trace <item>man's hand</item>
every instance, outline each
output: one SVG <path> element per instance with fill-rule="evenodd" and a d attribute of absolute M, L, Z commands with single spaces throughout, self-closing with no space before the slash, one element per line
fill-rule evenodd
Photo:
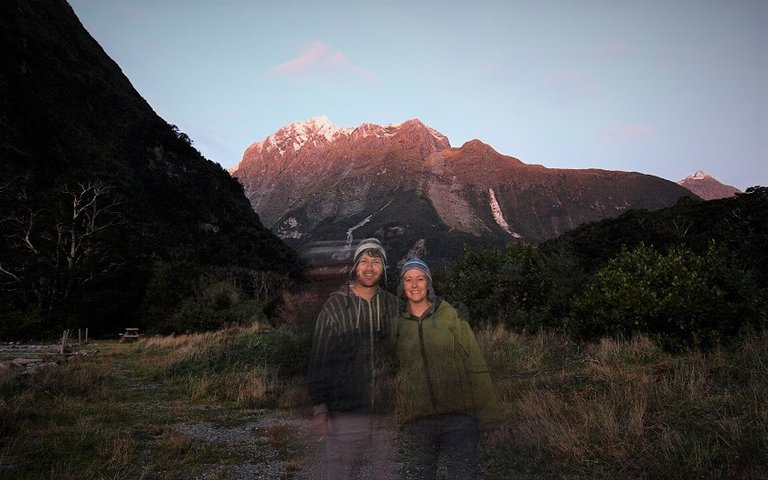
<path fill-rule="evenodd" d="M 319 440 L 323 440 L 328 434 L 332 432 L 332 425 L 330 416 L 327 411 L 314 415 L 312 419 L 313 429 L 315 433 Z"/>

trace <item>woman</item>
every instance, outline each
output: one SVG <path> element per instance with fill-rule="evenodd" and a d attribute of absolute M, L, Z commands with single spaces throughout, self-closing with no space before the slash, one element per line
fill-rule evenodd
<path fill-rule="evenodd" d="M 453 306 L 435 296 L 430 269 L 418 256 L 405 261 L 401 269 L 399 293 L 404 296 L 397 343 L 397 351 L 400 368 L 398 376 L 398 418 L 402 422 L 406 440 L 406 469 L 421 478 L 436 478 L 438 458 L 442 458 L 450 478 L 472 479 L 477 477 L 476 453 L 479 431 L 500 420 L 500 411 L 489 373 L 469 324 Z"/>

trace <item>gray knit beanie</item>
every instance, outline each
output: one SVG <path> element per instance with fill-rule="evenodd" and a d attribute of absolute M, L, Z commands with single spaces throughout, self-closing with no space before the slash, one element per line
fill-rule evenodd
<path fill-rule="evenodd" d="M 363 253 L 369 250 L 374 250 L 378 252 L 381 256 L 384 262 L 386 268 L 387 257 L 384 248 L 378 239 L 374 238 L 367 238 L 361 242 L 355 251 L 353 259 L 353 263 L 356 267 Z"/>

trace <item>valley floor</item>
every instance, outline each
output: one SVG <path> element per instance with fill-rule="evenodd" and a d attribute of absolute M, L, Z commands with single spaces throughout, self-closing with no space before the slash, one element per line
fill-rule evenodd
<path fill-rule="evenodd" d="M 46 478 L 69 479 L 79 478 L 213 480 L 293 479 L 312 480 L 324 478 L 319 460 L 323 444 L 317 441 L 311 430 L 310 408 L 258 409 L 238 407 L 231 402 L 214 402 L 207 398 L 197 398 L 145 373 L 140 355 L 129 345 L 112 342 L 103 342 L 89 347 L 90 355 L 65 361 L 45 372 L 19 373 L 20 379 L 31 392 L 19 392 L 6 403 L 0 439 L 0 477 L 11 479 Z M 404 478 L 401 464 L 393 462 L 393 478 Z M 10 394 L 9 380 L 5 378 L 4 395 Z M 393 427 L 392 438 L 397 443 L 397 434 Z M 372 478 L 364 469 L 362 478 Z M 28 399 L 27 405 L 16 403 Z M 488 461 L 484 469 L 490 474 Z"/>
<path fill-rule="evenodd" d="M 311 430 L 311 406 L 299 376 L 307 338 L 300 330 L 285 327 L 268 332 L 248 327 L 198 334 L 146 338 L 134 343 L 99 342 L 88 345 L 88 354 L 44 358 L 39 369 L 0 368 L 0 478 L 11 480 L 55 479 L 172 480 L 318 479 L 322 476 L 318 460 L 323 444 L 315 440 Z M 496 327 L 477 331 L 478 342 L 494 378 L 507 421 L 481 442 L 479 457 L 483 479 L 673 479 L 768 478 L 768 333 L 760 332 L 735 340 L 731 345 L 709 351 L 665 352 L 646 337 L 581 343 L 557 333 L 518 334 Z M 392 461 L 393 478 L 406 478 L 402 463 Z M 401 444 L 393 426 L 393 450 Z"/>

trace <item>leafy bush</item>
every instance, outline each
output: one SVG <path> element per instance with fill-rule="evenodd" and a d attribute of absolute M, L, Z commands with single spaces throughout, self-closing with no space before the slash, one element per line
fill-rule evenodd
<path fill-rule="evenodd" d="M 439 287 L 443 294 L 450 299 L 464 302 L 470 310 L 472 322 L 476 325 L 484 323 L 505 323 L 508 327 L 520 329 L 535 328 L 546 322 L 548 300 L 551 290 L 552 280 L 536 247 L 528 244 L 511 244 L 504 251 L 489 247 L 475 250 L 468 247 L 459 259 L 455 268 L 449 272 L 445 280 Z"/>
<path fill-rule="evenodd" d="M 569 291 L 574 292 L 580 289 L 584 274 L 592 275 L 625 248 L 632 250 L 641 244 L 652 245 L 658 250 L 664 251 L 676 245 L 687 247 L 699 255 L 705 255 L 712 241 L 725 248 L 747 269 L 752 270 L 758 283 L 768 284 L 768 187 L 750 187 L 745 193 L 722 199 L 706 201 L 693 201 L 688 198 L 682 199 L 674 206 L 654 211 L 640 210 L 630 210 L 617 217 L 582 225 L 556 238 L 539 245 L 542 255 L 548 259 L 557 258 L 565 268 L 564 275 L 552 274 Z"/>
<path fill-rule="evenodd" d="M 192 298 L 186 300 L 178 311 L 163 326 L 162 330 L 169 332 L 185 332 L 189 333 L 196 332 L 202 332 L 216 329 L 222 326 L 215 321 L 213 306 L 205 299 L 200 300 Z"/>
<path fill-rule="evenodd" d="M 142 310 L 142 327 L 150 331 L 164 334 L 207 331 L 217 329 L 229 324 L 243 325 L 265 320 L 265 308 L 281 300 L 280 293 L 291 285 L 286 275 L 234 267 L 214 267 L 180 263 L 159 263 L 156 267 Z"/>
<path fill-rule="evenodd" d="M 674 247 L 664 254 L 643 245 L 630 251 L 625 249 L 597 273 L 585 290 L 573 298 L 571 316 L 567 322 L 567 328 L 575 335 L 594 339 L 604 335 L 623 336 L 628 337 L 637 332 L 648 334 L 666 347 L 675 349 L 697 345 L 707 347 L 733 336 L 748 327 L 761 328 L 765 321 L 765 307 L 764 296 L 750 272 L 743 271 L 725 250 L 712 244 L 705 255 L 698 255 L 684 247 Z"/>
<path fill-rule="evenodd" d="M 273 321 L 276 326 L 291 325 L 302 325 L 306 324 L 313 325 L 326 299 L 320 296 L 317 290 L 311 289 L 296 292 L 284 291 L 281 297 L 279 306 L 276 310 Z"/>

